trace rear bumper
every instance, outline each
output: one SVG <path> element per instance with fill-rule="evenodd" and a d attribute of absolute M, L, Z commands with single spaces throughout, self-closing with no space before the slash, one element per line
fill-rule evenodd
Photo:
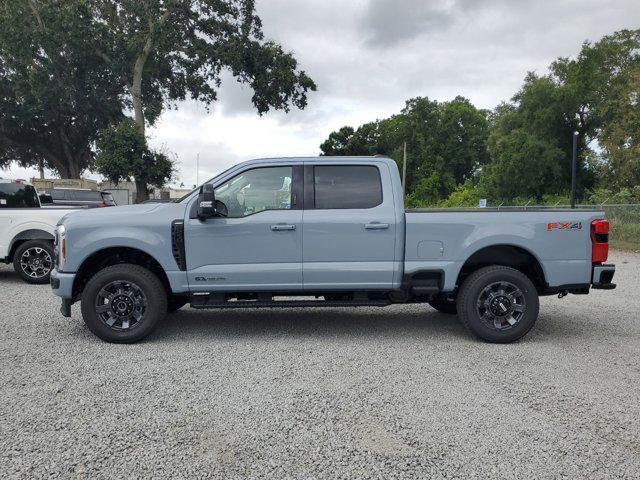
<path fill-rule="evenodd" d="M 616 284 L 612 283 L 613 278 L 615 273 L 615 265 L 611 264 L 603 264 L 599 265 L 594 265 L 593 270 L 592 288 L 597 289 L 616 289 Z"/>

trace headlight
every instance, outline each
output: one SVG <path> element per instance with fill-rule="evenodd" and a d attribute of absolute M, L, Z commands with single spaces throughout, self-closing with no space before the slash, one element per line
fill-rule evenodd
<path fill-rule="evenodd" d="M 63 267 L 66 259 L 66 229 L 64 225 L 58 225 L 56 231 L 56 252 L 57 268 L 61 271 Z"/>

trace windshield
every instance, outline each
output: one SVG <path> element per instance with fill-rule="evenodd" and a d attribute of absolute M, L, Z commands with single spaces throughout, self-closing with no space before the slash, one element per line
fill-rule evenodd
<path fill-rule="evenodd" d="M 36 189 L 30 185 L 15 183 L 0 183 L 0 208 L 39 208 L 40 205 Z"/>

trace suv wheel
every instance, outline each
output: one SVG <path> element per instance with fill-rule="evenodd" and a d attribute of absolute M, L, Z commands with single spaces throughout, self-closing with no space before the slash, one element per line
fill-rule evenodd
<path fill-rule="evenodd" d="M 118 264 L 101 270 L 89 280 L 82 295 L 81 308 L 83 318 L 88 328 L 96 335 L 105 341 L 117 343 L 131 343 L 141 340 L 154 330 L 158 322 L 167 314 L 167 295 L 163 285 L 156 275 L 144 268 L 134 264 Z"/>
<path fill-rule="evenodd" d="M 537 290 L 529 278 L 518 270 L 503 266 L 492 266 L 480 269 L 469 276 L 463 284 L 457 299 L 458 314 L 461 321 L 475 335 L 487 341 L 495 343 L 508 343 L 519 339 L 529 332 L 537 320 L 539 309 L 539 300 Z"/>
<path fill-rule="evenodd" d="M 34 284 L 44 284 L 49 282 L 51 270 L 53 269 L 53 260 L 54 256 L 53 245 L 51 241 L 43 240 L 29 240 L 19 245 L 14 253 L 13 260 L 14 269 L 24 281 Z"/>

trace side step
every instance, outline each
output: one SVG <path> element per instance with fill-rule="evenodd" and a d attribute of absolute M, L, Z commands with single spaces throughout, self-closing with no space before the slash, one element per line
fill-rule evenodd
<path fill-rule="evenodd" d="M 391 304 L 390 300 L 371 300 L 365 299 L 332 301 L 322 300 L 274 300 L 262 299 L 238 300 L 234 299 L 226 300 L 215 294 L 208 295 L 191 295 L 191 307 L 197 309 L 227 309 L 250 308 L 289 308 L 312 307 L 326 308 L 329 307 L 357 307 L 370 306 L 383 307 Z"/>

